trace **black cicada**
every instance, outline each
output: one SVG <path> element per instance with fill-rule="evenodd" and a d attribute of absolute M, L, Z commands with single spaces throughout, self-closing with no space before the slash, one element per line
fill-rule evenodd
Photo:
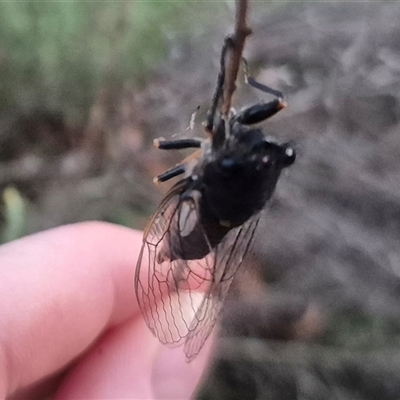
<path fill-rule="evenodd" d="M 204 128 L 210 137 L 203 139 L 158 140 L 154 143 L 161 149 L 199 148 L 194 154 L 156 178 L 160 183 L 182 174 L 183 178 L 174 185 L 161 203 L 145 229 L 142 247 L 136 270 L 135 285 L 138 302 L 146 322 L 150 329 L 162 343 L 170 345 L 184 344 L 184 350 L 188 361 L 192 360 L 199 352 L 211 332 L 233 279 L 251 245 L 262 210 L 273 193 L 282 169 L 292 164 L 295 159 L 295 152 L 287 143 L 282 145 L 264 136 L 261 129 L 247 126 L 264 121 L 285 107 L 282 94 L 248 77 L 247 81 L 252 86 L 275 97 L 273 101 L 257 104 L 225 118 L 221 111 L 225 76 L 225 58 L 231 42 L 228 37 L 223 47 L 217 86 Z"/>

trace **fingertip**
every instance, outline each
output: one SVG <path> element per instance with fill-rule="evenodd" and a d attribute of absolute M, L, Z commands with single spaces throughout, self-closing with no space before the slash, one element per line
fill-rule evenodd
<path fill-rule="evenodd" d="M 152 373 L 152 386 L 155 399 L 188 399 L 192 398 L 194 393 L 198 390 L 199 386 L 207 371 L 214 345 L 214 333 L 207 340 L 199 353 L 194 359 L 189 362 L 181 346 L 171 349 L 165 346 L 160 349 L 153 366 Z"/>

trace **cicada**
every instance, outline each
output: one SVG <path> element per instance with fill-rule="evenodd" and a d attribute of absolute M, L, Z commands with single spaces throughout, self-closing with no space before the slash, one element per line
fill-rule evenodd
<path fill-rule="evenodd" d="M 184 350 L 188 361 L 194 359 L 201 349 L 212 330 L 235 275 L 249 251 L 263 209 L 273 193 L 282 170 L 295 162 L 295 151 L 288 143 L 278 144 L 275 140 L 265 136 L 260 128 L 252 126 L 271 117 L 286 106 L 282 93 L 260 83 L 247 75 L 247 82 L 253 87 L 275 97 L 272 101 L 255 104 L 236 113 L 233 109 L 227 117 L 221 112 L 225 77 L 225 58 L 233 41 L 226 39 L 222 51 L 217 86 L 204 126 L 207 134 L 205 139 L 192 138 L 173 140 L 155 140 L 156 146 L 161 149 L 176 149 L 197 148 L 195 152 L 181 163 L 155 178 L 160 183 L 177 176 L 183 176 L 170 190 L 150 220 L 144 232 L 143 243 L 136 270 L 135 285 L 137 299 L 146 323 L 155 336 L 163 343 L 172 346 L 184 344 Z"/>

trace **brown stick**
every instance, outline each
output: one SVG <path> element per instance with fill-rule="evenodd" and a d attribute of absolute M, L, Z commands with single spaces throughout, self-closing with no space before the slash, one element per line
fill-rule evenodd
<path fill-rule="evenodd" d="M 246 20 L 248 5 L 248 0 L 236 0 L 236 16 L 235 29 L 233 35 L 231 36 L 233 45 L 228 59 L 226 71 L 226 76 L 224 88 L 224 95 L 223 114 L 228 119 L 232 101 L 232 96 L 236 88 L 236 81 L 245 43 L 246 37 L 252 33 L 251 29 L 247 25 Z"/>

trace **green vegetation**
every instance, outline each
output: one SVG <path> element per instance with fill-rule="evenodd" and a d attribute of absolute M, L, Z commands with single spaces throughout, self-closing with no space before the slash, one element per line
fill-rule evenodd
<path fill-rule="evenodd" d="M 2 198 L 4 205 L 4 228 L 2 233 L 0 242 L 7 242 L 18 238 L 24 235 L 25 231 L 26 217 L 26 204 L 19 191 L 13 187 L 7 187 L 2 194 Z"/>
<path fill-rule="evenodd" d="M 188 1 L 178 2 L 51 2 L 32 1 L 34 2 L 13 2 L 0 4 L 0 73 L 1 79 L 0 102 L 0 111 L 17 110 L 21 113 L 39 109 L 61 112 L 74 122 L 80 123 L 84 121 L 98 89 L 106 83 L 119 84 L 128 81 L 135 83 L 142 82 L 148 75 L 152 68 L 164 58 L 169 48 L 169 42 L 181 33 L 193 31 L 194 25 L 200 26 L 207 18 L 199 18 L 199 14 L 209 12 L 206 5 Z M 214 4 L 212 9 L 220 8 L 222 4 Z"/>

